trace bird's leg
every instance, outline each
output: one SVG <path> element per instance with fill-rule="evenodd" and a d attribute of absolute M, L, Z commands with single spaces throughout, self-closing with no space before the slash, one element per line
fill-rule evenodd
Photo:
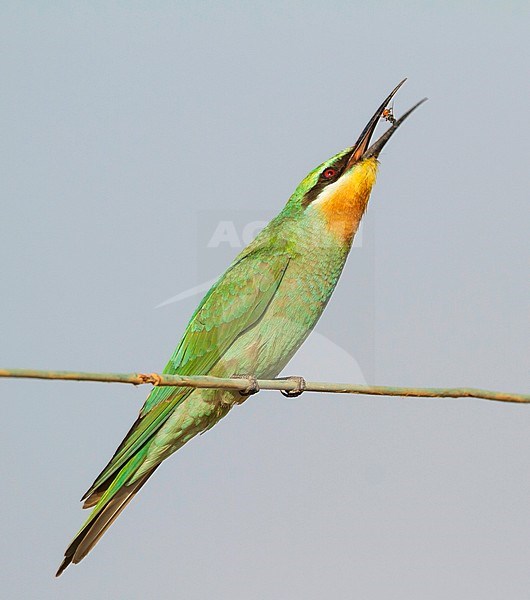
<path fill-rule="evenodd" d="M 245 398 L 255 394 L 259 392 L 260 390 L 257 379 L 254 375 L 244 374 L 234 374 L 231 378 L 238 379 L 243 379 L 248 380 L 249 383 L 246 389 L 239 390 L 239 394 Z"/>
<path fill-rule="evenodd" d="M 282 394 L 286 397 L 292 398 L 300 396 L 306 389 L 306 382 L 304 378 L 299 376 L 289 376 L 285 377 L 278 378 L 276 379 L 282 380 L 293 381 L 297 383 L 296 389 L 290 390 L 280 390 Z"/>

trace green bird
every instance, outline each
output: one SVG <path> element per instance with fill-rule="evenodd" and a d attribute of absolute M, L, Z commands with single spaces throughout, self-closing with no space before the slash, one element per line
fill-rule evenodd
<path fill-rule="evenodd" d="M 169 374 L 227 377 L 245 374 L 254 378 L 270 379 L 278 376 L 315 326 L 337 284 L 376 179 L 379 153 L 401 123 L 426 99 L 418 103 L 397 120 L 387 107 L 404 80 L 387 97 L 370 120 L 354 145 L 336 154 L 311 171 L 298 186 L 283 209 L 236 258 L 205 296 L 193 314 L 184 334 L 163 372 Z M 88 553 L 161 463 L 195 436 L 211 428 L 236 405 L 258 390 L 255 384 L 243 392 L 214 389 L 200 389 L 163 386 L 153 387 L 137 419 L 109 462 L 83 497 L 83 508 L 94 508 L 67 549 L 56 575 L 60 575 L 70 563 L 79 563 Z M 392 125 L 377 141 L 369 145 L 380 118 L 388 119 Z"/>

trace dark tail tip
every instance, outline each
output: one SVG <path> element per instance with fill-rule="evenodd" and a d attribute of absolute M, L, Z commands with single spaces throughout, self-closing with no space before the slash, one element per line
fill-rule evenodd
<path fill-rule="evenodd" d="M 55 575 L 55 577 L 59 577 L 69 565 L 72 561 L 72 557 L 65 556 Z"/>

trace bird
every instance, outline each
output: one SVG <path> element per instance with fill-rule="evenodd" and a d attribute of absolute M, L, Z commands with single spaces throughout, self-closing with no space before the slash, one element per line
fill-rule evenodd
<path fill-rule="evenodd" d="M 233 408 L 258 390 L 257 379 L 269 379 L 277 377 L 314 328 L 335 289 L 365 210 L 376 178 L 381 150 L 404 121 L 426 98 L 417 103 L 392 124 L 374 143 L 370 144 L 378 122 L 387 114 L 387 107 L 405 79 L 388 95 L 364 128 L 354 145 L 339 152 L 315 168 L 302 180 L 281 211 L 240 253 L 206 294 L 191 317 L 183 336 L 164 369 L 163 374 L 204 375 L 220 377 L 247 376 L 249 384 L 246 390 L 209 389 L 163 386 L 153 386 L 136 420 L 108 463 L 81 499 L 84 507 L 92 511 L 66 550 L 56 575 L 60 576 L 70 563 L 79 563 L 90 551 L 162 462 L 198 434 L 210 429 Z M 303 380 L 298 377 L 296 389 L 285 395 L 296 395 L 303 391 Z"/>

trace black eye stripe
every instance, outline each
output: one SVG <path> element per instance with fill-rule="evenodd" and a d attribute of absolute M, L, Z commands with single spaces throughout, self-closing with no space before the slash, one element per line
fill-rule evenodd
<path fill-rule="evenodd" d="M 319 178 L 323 178 L 328 183 L 342 174 L 343 171 L 347 164 L 350 157 L 348 153 L 346 155 L 337 160 L 333 163 L 327 166 L 322 172 Z M 326 178 L 325 175 L 326 171 L 330 170 L 330 169 L 334 170 L 335 174 L 330 178 Z"/>
<path fill-rule="evenodd" d="M 349 151 L 346 155 L 340 158 L 333 163 L 326 166 L 321 172 L 317 182 L 314 186 L 304 197 L 302 201 L 302 206 L 306 207 L 315 200 L 324 188 L 338 179 L 344 170 L 350 157 Z M 335 170 L 335 174 L 330 178 L 325 177 L 325 172 L 331 169 Z"/>

